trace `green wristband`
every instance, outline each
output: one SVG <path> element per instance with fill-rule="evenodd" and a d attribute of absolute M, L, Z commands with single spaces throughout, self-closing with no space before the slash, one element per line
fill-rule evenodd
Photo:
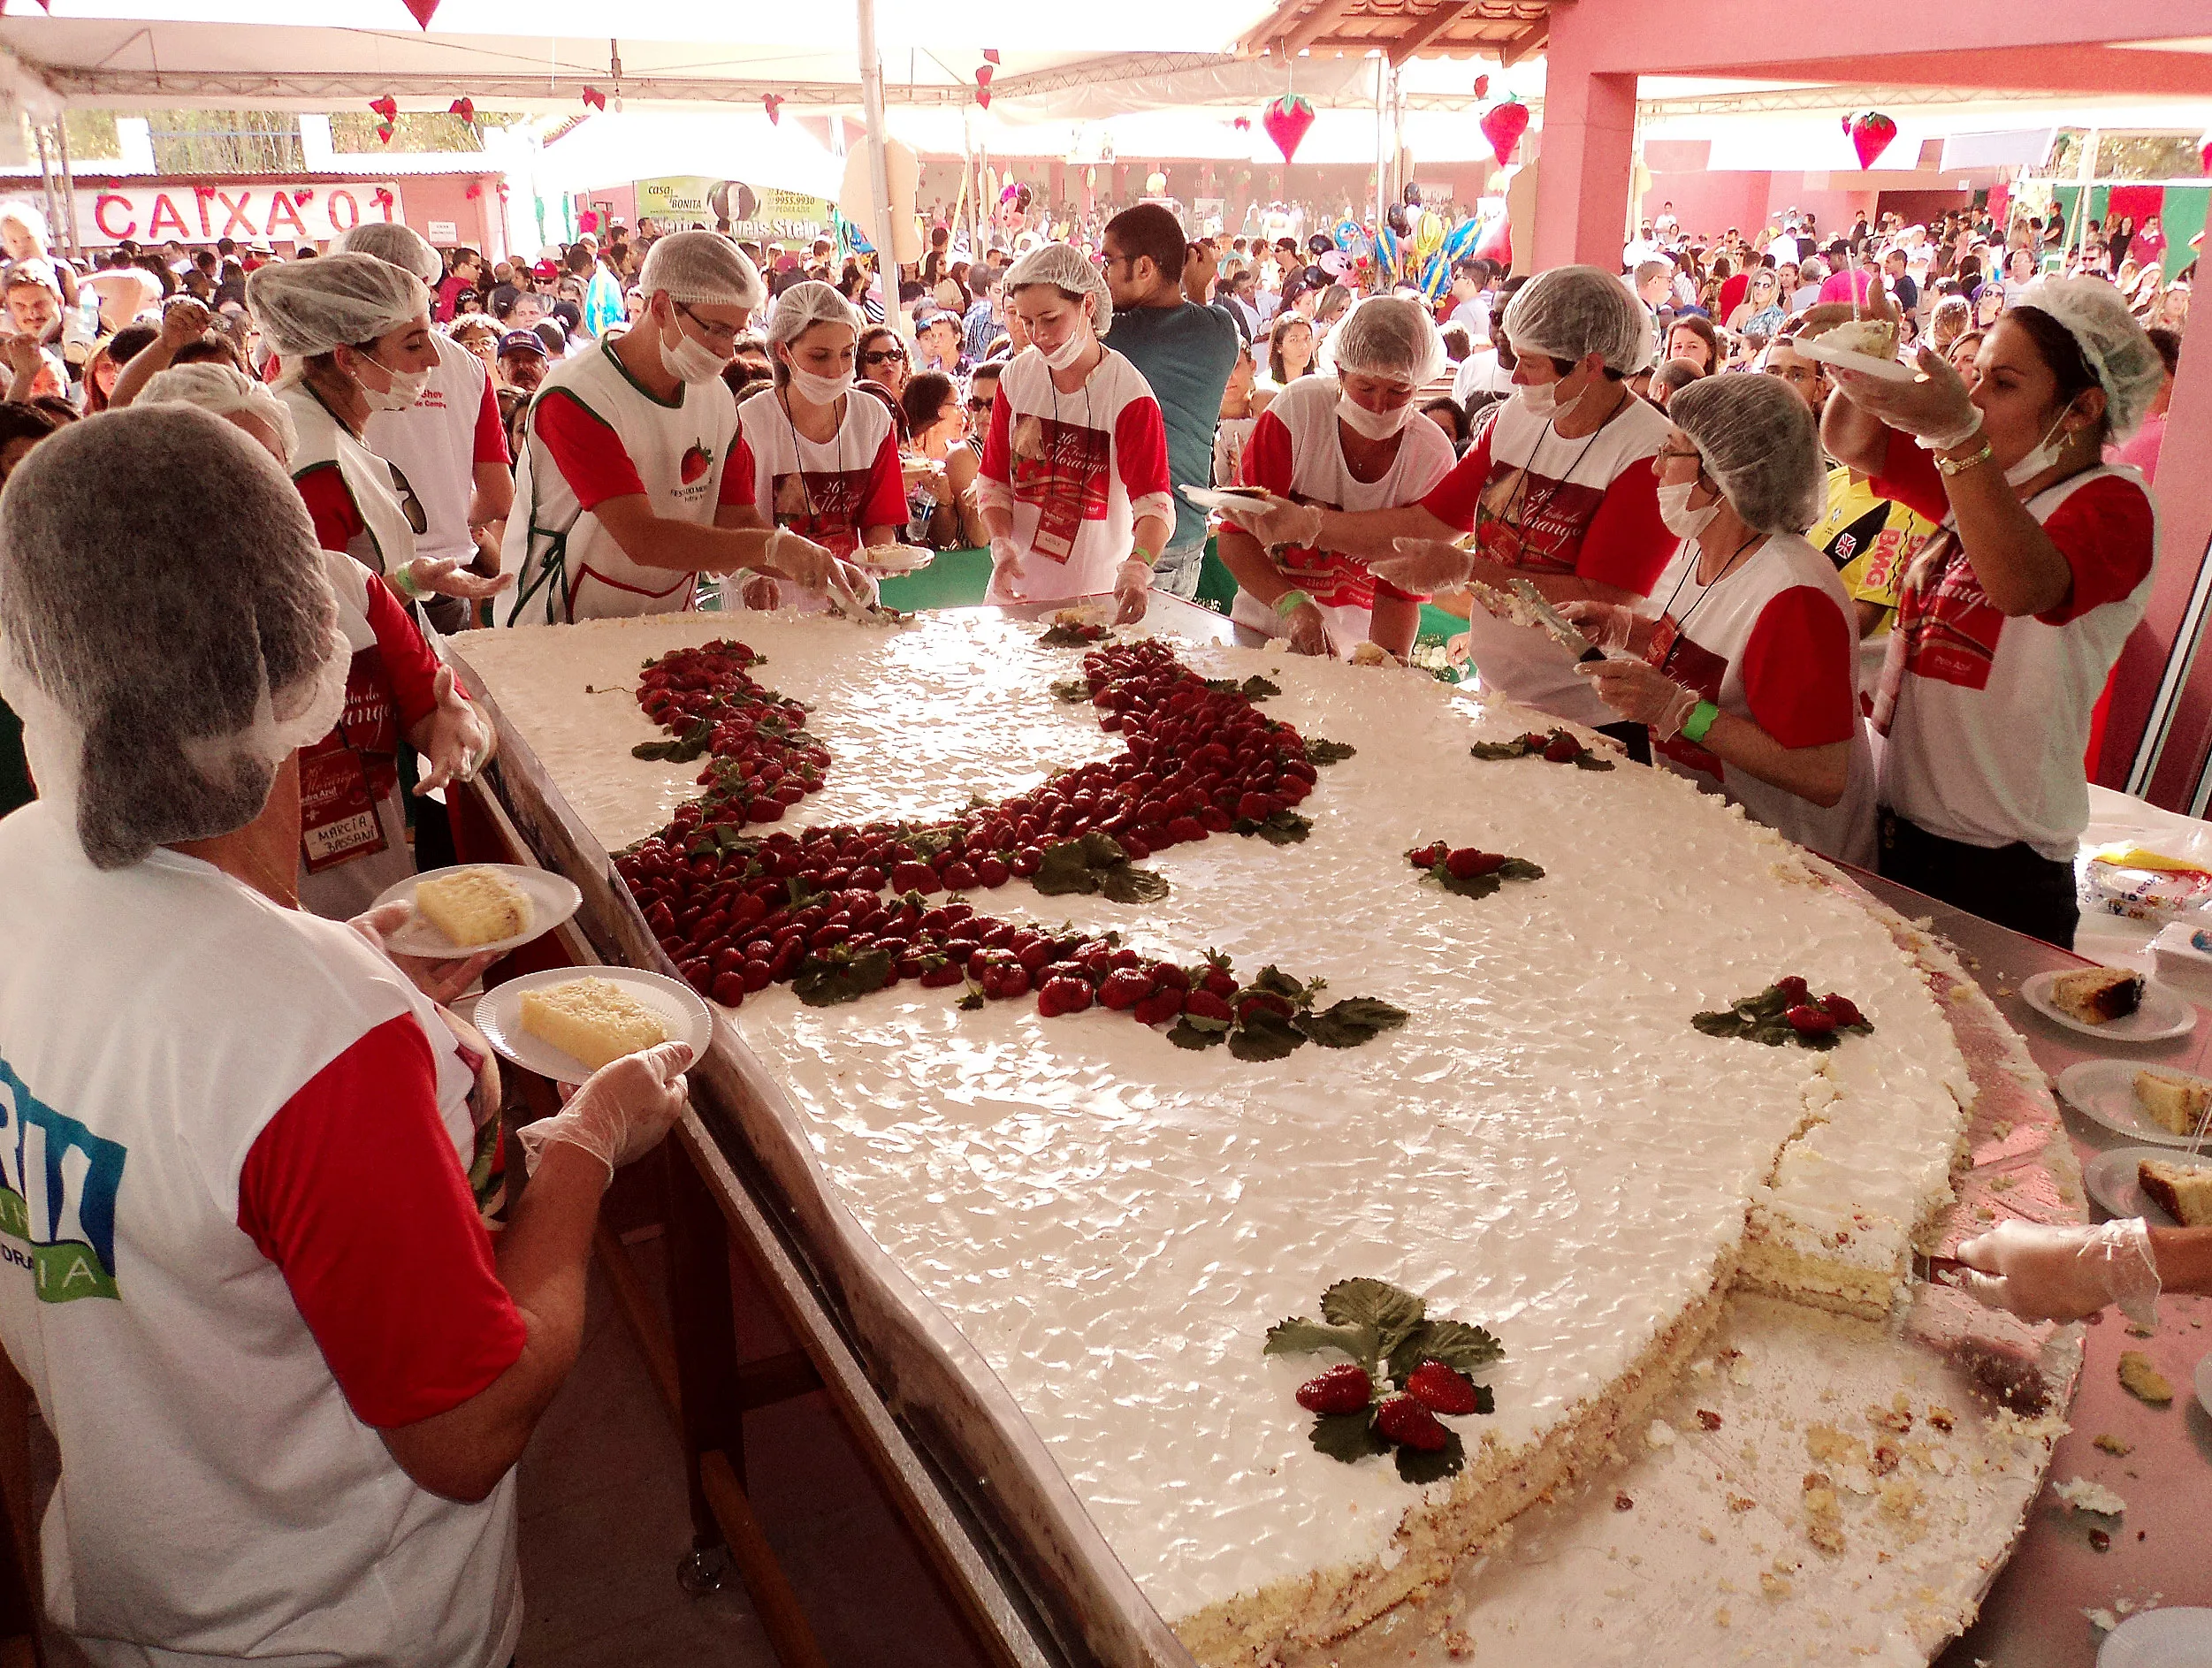
<path fill-rule="evenodd" d="M 420 600 L 430 594 L 416 582 L 405 565 L 392 573 L 391 581 L 393 586 L 402 597 L 411 601 Z"/>
<path fill-rule="evenodd" d="M 1699 700 L 1694 707 L 1690 717 L 1682 725 L 1680 733 L 1684 739 L 1695 743 L 1703 743 L 1712 725 L 1720 715 L 1720 710 L 1712 701 Z"/>
<path fill-rule="evenodd" d="M 1301 590 L 1293 590 L 1281 596 L 1273 606 L 1278 618 L 1286 618 L 1301 607 L 1311 605 L 1313 600 L 1308 593 Z"/>

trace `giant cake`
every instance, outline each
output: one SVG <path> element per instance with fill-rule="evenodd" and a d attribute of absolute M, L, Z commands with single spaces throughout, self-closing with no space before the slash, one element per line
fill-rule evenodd
<path fill-rule="evenodd" d="M 1177 642 L 1178 655 L 1207 677 L 1269 680 L 1268 716 L 1354 748 L 1297 807 L 1311 831 L 1293 844 L 1217 833 L 1152 856 L 1168 895 L 1143 903 L 1038 895 L 1021 880 L 973 896 L 978 910 L 1095 933 L 1180 962 L 1210 950 L 1398 1005 L 1407 1023 L 1366 1045 L 1257 1061 L 1180 1048 L 1119 1012 L 1046 1017 L 1028 1000 L 958 1006 L 959 991 L 901 983 L 839 1007 L 807 1007 L 782 983 L 749 995 L 731 1019 L 783 1086 L 839 1200 L 988 1362 L 1147 1598 L 1204 1664 L 1265 1663 L 1291 1644 L 1329 1641 L 1438 1583 L 1504 1522 L 1640 1429 L 1738 1283 L 1819 1306 L 1880 1314 L 1901 1291 L 1916 1230 L 1947 1200 L 1969 1077 L 1922 963 L 1824 866 L 1669 773 L 1469 755 L 1530 729 L 1533 713 L 1476 701 L 1418 674 Z M 667 735 L 621 692 L 664 651 L 741 636 L 834 762 L 785 826 L 939 818 L 1120 750 L 1089 703 L 1066 698 L 1085 652 L 1039 646 L 1037 627 L 953 614 L 898 630 L 754 615 L 680 617 L 472 635 L 461 648 L 574 808 L 610 852 L 652 835 L 698 787 L 699 763 L 631 756 Z M 1348 1276 L 1386 1281 L 1495 1336 L 1505 1353 L 1484 1373 L 1495 1411 L 1445 1419 L 1468 1454 L 1458 1474 L 1415 1487 L 1381 1457 L 1346 1463 L 1316 1450 L 1297 1390 L 1329 1358 L 1263 1354 L 1268 1330 Z M 1704 1033 L 1691 1023 L 1793 973 L 1850 997 L 1873 1029 L 1823 1051 Z M 1516 854 L 1544 873 L 1476 898 L 1425 881 L 1404 853 L 1433 842 Z"/>

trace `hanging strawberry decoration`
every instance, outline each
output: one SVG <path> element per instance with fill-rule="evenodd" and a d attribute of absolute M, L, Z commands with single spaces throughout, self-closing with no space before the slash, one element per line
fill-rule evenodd
<path fill-rule="evenodd" d="M 387 122 L 380 125 L 377 131 L 380 143 L 388 145 L 393 136 L 394 129 L 393 124 Z"/>
<path fill-rule="evenodd" d="M 395 99 L 388 95 L 370 103 L 369 108 L 382 118 L 385 124 L 388 126 L 395 122 L 398 111 Z"/>
<path fill-rule="evenodd" d="M 482 183 L 480 179 L 470 183 L 465 190 L 465 197 L 471 201 L 480 200 L 482 194 Z"/>
<path fill-rule="evenodd" d="M 1895 121 L 1881 112 L 1870 110 L 1845 118 L 1845 130 L 1850 140 L 1862 169 L 1869 169 L 1895 139 L 1897 129 Z"/>
<path fill-rule="evenodd" d="M 393 193 L 386 187 L 379 186 L 374 189 L 372 200 L 379 209 L 388 212 L 394 205 L 396 201 Z"/>
<path fill-rule="evenodd" d="M 1509 95 L 1506 99 L 1491 107 L 1480 118 L 1479 126 L 1499 165 L 1510 164 L 1530 122 L 1529 109 L 1514 96 Z"/>
<path fill-rule="evenodd" d="M 2212 176 L 2212 132 L 2208 132 L 2201 139 L 2199 149 L 2201 171 Z"/>
<path fill-rule="evenodd" d="M 979 88 L 973 96 L 976 103 L 987 111 L 990 106 L 992 95 L 988 88 Z"/>
<path fill-rule="evenodd" d="M 586 105 L 596 110 L 604 111 L 606 103 L 606 95 L 597 88 L 587 86 L 583 90 L 581 95 L 582 100 Z"/>
<path fill-rule="evenodd" d="M 1308 99 L 1294 94 L 1287 94 L 1271 102 L 1262 112 L 1262 124 L 1287 164 L 1293 160 L 1295 153 L 1316 118 L 1314 107 Z"/>
<path fill-rule="evenodd" d="M 427 30 L 441 0 L 404 0 L 407 9 L 424 31 Z"/>
<path fill-rule="evenodd" d="M 984 49 L 981 55 L 988 64 L 994 65 L 999 65 L 1001 62 L 1000 52 L 995 49 Z"/>
<path fill-rule="evenodd" d="M 780 107 L 786 100 L 781 95 L 771 93 L 763 96 L 763 105 L 768 118 L 772 125 L 780 125 Z"/>
<path fill-rule="evenodd" d="M 1252 125 L 1250 117 L 1241 115 L 1232 119 L 1232 128 L 1239 132 L 1248 132 Z"/>
<path fill-rule="evenodd" d="M 994 66 L 988 63 L 979 66 L 974 72 L 974 78 L 980 88 L 989 88 L 995 71 Z"/>
<path fill-rule="evenodd" d="M 306 207 L 314 199 L 315 194 L 313 188 L 301 188 L 292 193 L 295 205 L 301 208 Z"/>
<path fill-rule="evenodd" d="M 459 117 L 465 122 L 473 123 L 475 117 L 475 109 L 472 99 L 463 96 L 454 100 L 449 106 L 449 112 Z"/>
<path fill-rule="evenodd" d="M 1472 92 L 1477 99 L 1487 96 L 1490 84 L 1490 78 L 1486 73 L 1477 76 L 1473 84 Z"/>

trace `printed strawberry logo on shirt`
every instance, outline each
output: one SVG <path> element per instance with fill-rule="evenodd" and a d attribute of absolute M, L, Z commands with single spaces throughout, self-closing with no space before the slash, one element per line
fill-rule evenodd
<path fill-rule="evenodd" d="M 1582 545 L 1606 497 L 1604 487 L 1554 479 L 1525 467 L 1497 461 L 1478 499 L 1475 532 L 1482 555 L 1509 565 L 1552 573 L 1575 573 Z"/>
<path fill-rule="evenodd" d="M 694 443 L 683 454 L 680 463 L 680 478 L 684 486 L 691 486 L 703 480 L 712 466 L 712 457 L 702 444 Z"/>
<path fill-rule="evenodd" d="M 1038 506 L 1039 521 L 1031 548 L 1034 554 L 1064 564 L 1070 558 L 1084 521 L 1104 521 L 1108 512 L 1111 433 L 1047 416 L 1024 416 L 1017 425 L 1011 445 L 1015 498 Z"/>
<path fill-rule="evenodd" d="M 774 475 L 770 480 L 775 522 L 798 533 L 842 559 L 850 557 L 862 544 L 862 516 L 874 477 L 873 468 L 840 470 L 805 469 Z"/>
<path fill-rule="evenodd" d="M 1877 732 L 1887 735 L 1904 673 L 1973 690 L 1987 689 L 2006 617 L 1990 600 L 1955 539 L 1946 533 L 1947 548 L 1936 558 L 1941 566 L 1934 583 L 1911 586 L 1902 594 L 1895 631 L 1900 642 L 1886 661 L 1873 720 Z"/>

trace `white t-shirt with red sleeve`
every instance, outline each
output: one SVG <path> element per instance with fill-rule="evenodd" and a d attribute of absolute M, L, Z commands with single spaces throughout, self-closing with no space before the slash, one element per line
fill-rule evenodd
<path fill-rule="evenodd" d="M 426 526 L 415 540 L 416 553 L 468 561 L 476 554 L 468 521 L 477 462 L 509 462 L 504 431 L 486 369 L 477 356 L 440 331 L 431 336 L 439 360 L 416 403 L 404 411 L 372 413 L 364 429 L 367 448 L 399 469 L 423 506 Z"/>
<path fill-rule="evenodd" d="M 2050 861 L 2071 862 L 2090 812 L 2083 762 L 2094 707 L 2125 640 L 2143 617 L 2151 588 L 2155 538 L 2155 504 L 2138 471 L 2108 465 L 2073 475 L 2025 504 L 2067 560 L 2073 583 L 2061 606 L 2033 616 L 2006 617 L 1988 598 L 1956 538 L 1940 473 L 1926 452 L 1894 436 L 1874 490 L 1941 522 L 1908 573 L 1873 711 L 1873 726 L 1886 739 L 1880 763 L 1880 802 L 1930 834 L 1988 849 L 2024 842 Z"/>
<path fill-rule="evenodd" d="M 847 392 L 835 434 L 828 442 L 814 442 L 797 431 L 777 388 L 752 393 L 738 408 L 739 435 L 728 501 L 752 504 L 767 512 L 775 525 L 790 529 L 843 559 L 853 560 L 868 527 L 906 527 L 908 514 L 896 430 L 890 413 L 880 400 L 862 391 Z"/>
<path fill-rule="evenodd" d="M 1647 597 L 1678 543 L 1659 515 L 1652 459 L 1671 427 L 1664 414 L 1632 395 L 1604 425 L 1590 436 L 1564 439 L 1517 398 L 1506 400 L 1451 473 L 1422 502 L 1447 526 L 1476 535 L 1478 550 L 1485 558 L 1537 575 L 1572 575 Z M 1497 618 L 1476 605 L 1472 611 L 1467 644 L 1483 686 L 1559 717 L 1594 727 L 1618 720 L 1574 670 L 1574 658 L 1544 631 Z"/>
<path fill-rule="evenodd" d="M 731 464 L 738 431 L 735 400 L 721 378 L 680 385 L 674 400 L 663 400 L 635 380 L 607 344 L 600 343 L 556 364 L 530 404 L 502 552 L 504 570 L 519 575 L 513 602 L 501 604 L 501 623 L 566 623 L 583 619 L 680 612 L 691 607 L 696 574 L 637 563 L 624 552 L 594 512 L 611 499 L 644 495 L 656 517 L 713 527 L 720 506 L 746 503 Z"/>
<path fill-rule="evenodd" d="M 1857 626 L 1850 598 L 1830 560 L 1801 536 L 1772 535 L 1739 565 L 1709 586 L 1697 579 L 1697 546 L 1684 540 L 1654 590 L 1660 619 L 1644 658 L 1725 713 L 1756 723 L 1786 748 L 1850 743 L 1845 792 L 1836 806 L 1826 808 L 1748 774 L 1686 737 L 1651 738 L 1655 759 L 1743 808 L 1755 819 L 1822 855 L 1864 865 L 1874 858 L 1875 766 L 1857 706 Z"/>
<path fill-rule="evenodd" d="M 1132 554 L 1134 521 L 1147 514 L 1174 522 L 1164 425 L 1148 382 L 1127 359 L 1109 347 L 1079 391 L 1059 392 L 1041 354 L 1032 347 L 1017 355 L 1003 371 L 977 481 L 979 506 L 1011 509 L 1013 536 L 1024 556 L 1019 585 L 1025 600 L 1046 601 L 1110 592 L 1119 564 Z"/>
<path fill-rule="evenodd" d="M 58 1482 L 41 1528 L 47 1613 L 102 1668 L 149 1668 L 182 1663 L 439 1664 L 501 1668 L 521 1621 L 513 1476 L 474 1505 L 418 1488 L 392 1458 L 378 1430 L 445 1413 L 485 1389 L 521 1355 L 526 1328 L 501 1284 L 463 1169 L 474 1148 L 467 1068 L 430 1002 L 348 927 L 276 905 L 207 864 L 164 849 L 123 870 L 98 871 L 79 848 L 65 811 L 40 800 L 0 823 L 0 1341 L 33 1390 L 61 1454 Z"/>
<path fill-rule="evenodd" d="M 1345 457 L 1337 408 L 1342 387 L 1336 378 L 1317 377 L 1299 377 L 1274 400 L 1255 424 L 1243 453 L 1238 478 L 1240 484 L 1261 487 L 1296 501 L 1346 511 L 1385 509 L 1419 501 L 1448 474 L 1455 462 L 1450 440 L 1437 425 L 1412 413 L 1401 430 L 1395 456 L 1381 477 L 1370 483 L 1356 478 Z M 1412 594 L 1375 578 L 1364 563 L 1342 552 L 1286 547 L 1268 552 L 1286 582 L 1309 594 L 1329 621 L 1332 637 L 1346 654 L 1368 637 L 1377 592 L 1413 601 Z M 1239 590 L 1231 607 L 1232 619 L 1257 630 L 1281 636 L 1284 625 L 1274 609 Z"/>

